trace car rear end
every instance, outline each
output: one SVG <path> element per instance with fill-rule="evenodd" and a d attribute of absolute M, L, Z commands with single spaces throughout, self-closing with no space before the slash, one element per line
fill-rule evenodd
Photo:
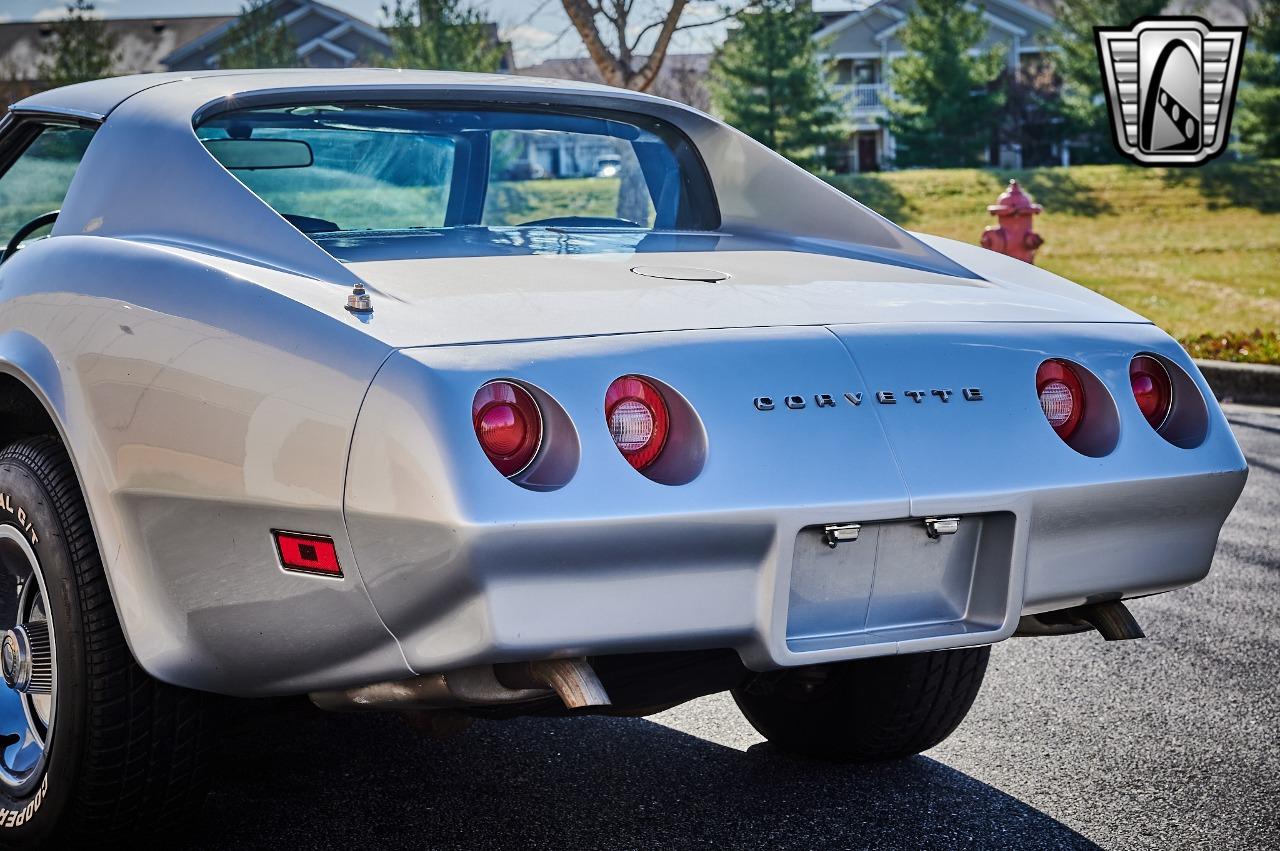
<path fill-rule="evenodd" d="M 1192 583 L 1207 571 L 1220 525 L 1243 487 L 1245 463 L 1200 375 L 1175 342 L 1135 314 L 1049 273 L 978 249 L 909 234 L 731 129 L 673 103 L 601 92 L 510 91 L 494 102 L 465 89 L 369 90 L 268 93 L 206 105 L 197 121 L 195 142 L 360 285 L 341 321 L 390 347 L 354 422 L 342 510 L 358 580 L 413 671 L 424 677 L 511 664 L 649 653 L 724 652 L 757 672 L 993 643 L 1023 628 L 1076 628 L 1091 608 Z M 618 160 L 616 174 L 594 168 L 602 155 Z"/>
<path fill-rule="evenodd" d="M 1013 635 L 1096 628 L 1108 639 L 1141 635 L 1120 601 L 1196 582 L 1209 567 L 1220 526 L 1244 487 L 1245 462 L 1201 375 L 1175 342 L 1136 315 L 1046 272 L 966 246 L 913 236 L 707 115 L 658 99 L 575 83 L 373 70 L 209 75 L 83 84 L 24 103 L 99 123 L 48 243 L 5 265 L 65 282 L 8 294 L 18 353 L 32 352 L 66 430 L 19 439 L 0 456 L 13 620 L 2 659 L 13 719 L 0 806 L 25 841 L 182 821 L 201 799 L 203 760 L 220 713 L 203 691 L 254 696 L 307 693 L 325 709 L 413 711 L 429 730 L 455 730 L 470 718 L 533 714 L 649 714 L 692 698 L 728 689 L 753 727 L 782 748 L 827 760 L 883 760 L 926 751 L 957 727 L 980 689 L 990 644 Z M 141 750 L 156 769 L 141 793 L 126 782 Z M 131 748 L 106 747 L 127 726 Z"/>
<path fill-rule="evenodd" d="M 1209 568 L 1219 528 L 1243 487 L 1246 464 L 1194 364 L 1167 335 L 1146 324 L 1017 324 L 973 322 L 706 330 L 402 350 L 385 365 L 365 400 L 352 445 L 345 512 L 355 557 L 375 604 L 417 671 L 554 656 L 733 648 L 750 667 L 764 669 L 996 642 L 1012 635 L 1023 616 L 1166 591 L 1200 579 Z M 496 381 L 521 389 L 537 406 L 537 454 L 519 469 L 504 468 L 487 454 L 474 402 Z M 1134 360 L 1157 363 L 1169 378 L 1168 410 L 1149 419 L 1134 392 Z M 1077 424 L 1063 435 L 1059 383 L 1044 382 L 1045 363 L 1069 371 Z M 609 391 L 619 379 L 640 380 L 656 394 L 619 413 Z M 661 451 L 638 470 L 627 451 L 664 420 Z"/>

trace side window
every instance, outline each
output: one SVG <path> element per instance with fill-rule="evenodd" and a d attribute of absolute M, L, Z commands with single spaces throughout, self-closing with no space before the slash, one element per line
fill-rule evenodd
<path fill-rule="evenodd" d="M 93 131 L 76 127 L 48 126 L 39 135 L 0 178 L 0 249 L 25 224 L 43 214 L 60 209 L 72 179 L 92 136 Z"/>

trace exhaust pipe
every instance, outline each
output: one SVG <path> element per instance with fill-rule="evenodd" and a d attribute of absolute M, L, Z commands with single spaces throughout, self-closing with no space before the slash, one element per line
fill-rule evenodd
<path fill-rule="evenodd" d="M 1015 635 L 1021 637 L 1071 634 L 1094 629 L 1107 641 L 1126 640 L 1145 638 L 1145 634 L 1133 615 L 1121 601 L 1113 600 L 1021 617 Z"/>
<path fill-rule="evenodd" d="M 480 666 L 448 672 L 424 675 L 408 679 L 383 682 L 342 690 L 312 692 L 309 699 L 319 708 L 335 711 L 422 709 L 437 709 L 500 704 L 535 700 L 549 696 L 549 688 L 511 689 L 499 683 L 491 666 Z"/>
<path fill-rule="evenodd" d="M 444 709 L 487 706 L 534 701 L 557 695 L 568 709 L 610 704 L 608 696 L 594 671 L 585 659 L 562 659 L 496 666 L 479 666 L 339 690 L 312 692 L 309 699 L 319 708 L 334 711 Z"/>
<path fill-rule="evenodd" d="M 1138 639 L 1145 638 L 1144 632 L 1132 614 L 1122 602 L 1119 600 L 1082 606 L 1076 610 L 1081 618 L 1094 628 L 1108 641 Z"/>
<path fill-rule="evenodd" d="M 568 709 L 610 705 L 610 699 L 594 670 L 584 658 L 573 659 L 556 659 L 496 666 L 495 671 L 498 681 L 512 688 L 532 688 L 540 686 L 550 686 Z"/>

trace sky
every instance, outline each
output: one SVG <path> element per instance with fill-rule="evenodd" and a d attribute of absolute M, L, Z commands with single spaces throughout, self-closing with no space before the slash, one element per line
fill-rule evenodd
<path fill-rule="evenodd" d="M 512 42 L 518 66 L 530 65 L 545 58 L 583 55 L 583 49 L 564 12 L 560 0 L 474 0 L 473 7 L 484 11 L 499 24 L 504 37 Z M 165 17 L 182 15 L 233 14 L 240 10 L 242 0 L 97 0 L 97 7 L 106 17 Z M 0 21 L 57 18 L 65 5 L 55 0 L 0 0 Z M 671 50 L 681 53 L 710 51 L 725 33 L 721 24 L 677 33 Z M 323 0 L 328 3 L 372 22 L 381 22 L 383 0 Z M 693 1 L 685 11 L 683 21 L 720 17 L 720 3 L 715 0 Z M 854 5 L 855 0 L 828 0 L 814 4 L 818 8 L 844 8 Z M 652 0 L 648 8 L 660 6 L 658 0 Z"/>

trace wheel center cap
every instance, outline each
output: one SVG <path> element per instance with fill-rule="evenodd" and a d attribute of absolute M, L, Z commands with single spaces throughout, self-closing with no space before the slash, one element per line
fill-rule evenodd
<path fill-rule="evenodd" d="M 25 624 L 18 625 L 6 632 L 0 644 L 0 670 L 7 685 L 17 691 L 34 695 L 51 693 L 53 680 L 51 641 L 47 621 L 33 621 Z"/>
<path fill-rule="evenodd" d="M 20 633 L 21 627 L 17 627 L 6 632 L 0 647 L 0 670 L 8 687 L 19 691 L 23 690 L 29 678 L 29 661 L 25 652 L 25 635 Z"/>

